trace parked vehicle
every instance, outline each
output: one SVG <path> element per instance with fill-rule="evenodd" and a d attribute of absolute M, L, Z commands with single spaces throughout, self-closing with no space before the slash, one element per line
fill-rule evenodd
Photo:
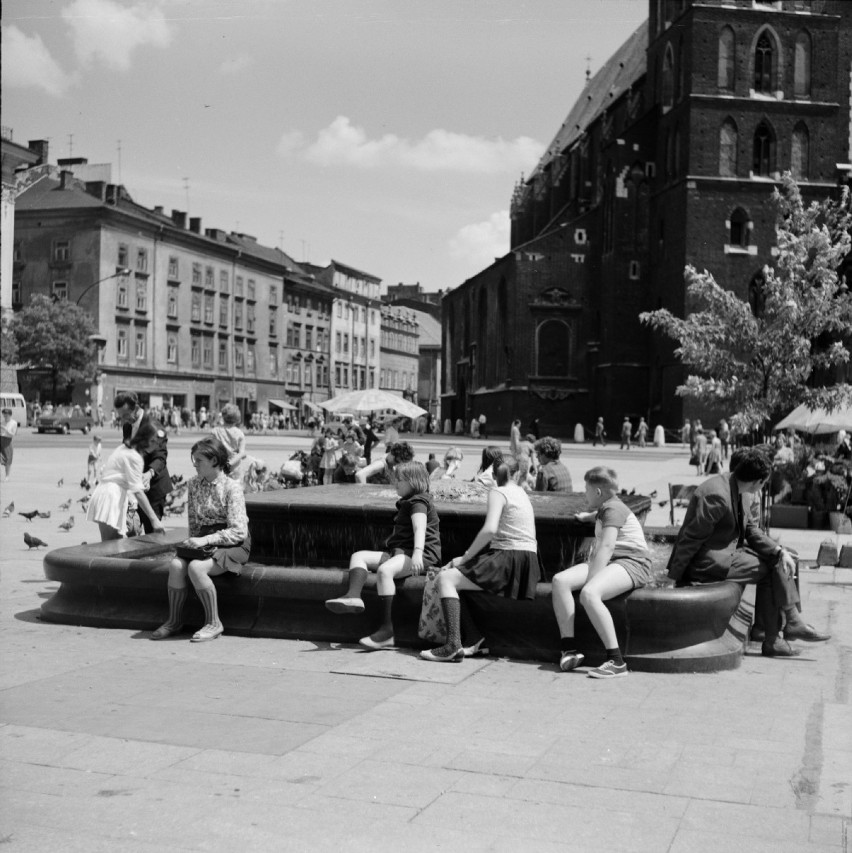
<path fill-rule="evenodd" d="M 0 409 L 8 408 L 12 410 L 12 417 L 20 428 L 27 426 L 27 407 L 23 395 L 19 393 L 4 392 L 0 397 Z"/>
<path fill-rule="evenodd" d="M 36 425 L 37 432 L 41 434 L 47 432 L 56 432 L 67 434 L 74 430 L 80 430 L 85 434 L 90 432 L 94 422 L 91 415 L 86 415 L 79 406 L 60 406 L 49 412 L 41 414 L 37 420 Z"/>

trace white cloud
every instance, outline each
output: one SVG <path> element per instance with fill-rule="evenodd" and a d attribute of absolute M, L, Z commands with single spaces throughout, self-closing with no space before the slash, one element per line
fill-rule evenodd
<path fill-rule="evenodd" d="M 488 266 L 497 258 L 506 254 L 510 247 L 510 219 L 508 210 L 502 210 L 491 215 L 488 220 L 462 227 L 449 242 L 451 256 L 470 262 L 473 267 L 478 269 Z"/>
<path fill-rule="evenodd" d="M 346 116 L 338 116 L 330 125 L 320 131 L 315 141 L 304 148 L 304 156 L 310 161 L 324 166 L 347 165 L 365 169 L 381 168 L 394 165 L 412 168 L 421 171 L 446 171 L 487 174 L 528 170 L 537 163 L 544 149 L 542 144 L 529 137 L 519 137 L 513 141 L 471 136 L 435 128 L 420 140 L 410 140 L 390 133 L 375 139 L 369 139 L 364 128 L 353 125 Z M 298 148 L 288 144 L 282 154 L 294 154 L 301 146 L 301 140 Z M 291 134 L 285 134 L 291 143 L 295 137 Z"/>
<path fill-rule="evenodd" d="M 253 58 L 247 55 L 242 55 L 225 60 L 220 66 L 220 72 L 226 75 L 234 75 L 244 70 L 252 65 L 254 61 Z"/>
<path fill-rule="evenodd" d="M 159 8 L 147 3 L 138 3 L 130 8 L 112 0 L 75 0 L 61 12 L 72 31 L 75 50 L 80 62 L 84 64 L 97 60 L 114 69 L 124 71 L 129 70 L 133 49 L 148 44 L 158 47 L 166 47 L 171 41 L 173 32 L 163 13 Z"/>
<path fill-rule="evenodd" d="M 38 35 L 29 37 L 14 25 L 7 25 L 2 28 L 2 72 L 4 84 L 9 86 L 41 88 L 50 95 L 61 96 L 74 81 L 73 77 L 66 74 L 54 59 Z"/>

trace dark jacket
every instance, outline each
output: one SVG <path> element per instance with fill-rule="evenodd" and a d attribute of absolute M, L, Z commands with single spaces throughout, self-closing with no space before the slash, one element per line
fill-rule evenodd
<path fill-rule="evenodd" d="M 139 422 L 139 429 L 148 424 L 153 425 L 157 430 L 158 441 L 155 447 L 143 454 L 143 472 L 152 471 L 153 475 L 146 495 L 152 506 L 162 503 L 173 488 L 172 481 L 167 466 L 168 449 L 167 445 L 168 439 L 166 431 L 161 423 L 145 414 Z M 123 440 L 128 440 L 132 433 L 133 423 L 124 423 L 123 428 Z"/>
<path fill-rule="evenodd" d="M 690 501 L 684 522 L 678 534 L 668 565 L 668 576 L 680 582 L 689 568 L 701 570 L 717 566 L 729 569 L 736 548 L 747 546 L 763 559 L 771 560 L 779 550 L 778 544 L 761 531 L 753 515 L 743 520 L 738 482 L 732 474 L 722 474 L 707 479 L 697 488 Z"/>

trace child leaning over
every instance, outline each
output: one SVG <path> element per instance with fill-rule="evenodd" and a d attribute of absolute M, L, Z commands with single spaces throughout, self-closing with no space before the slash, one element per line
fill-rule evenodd
<path fill-rule="evenodd" d="M 608 678 L 627 675 L 627 668 L 618 645 L 612 617 L 604 601 L 647 584 L 652 578 L 650 556 L 641 526 L 637 518 L 619 498 L 616 471 L 605 467 L 596 467 L 585 473 L 585 495 L 592 512 L 576 514 L 577 520 L 586 521 L 595 520 L 595 543 L 589 562 L 573 566 L 555 575 L 552 584 L 553 605 L 561 636 L 560 670 L 568 671 L 580 665 L 585 657 L 577 651 L 574 637 L 575 611 L 573 592 L 581 589 L 579 600 L 605 647 L 608 661 L 587 673 L 594 678 Z"/>
<path fill-rule="evenodd" d="M 393 530 L 383 551 L 358 551 L 351 556 L 349 570 L 349 588 L 344 596 L 326 601 L 326 607 L 332 612 L 342 614 L 363 612 L 365 608 L 361 593 L 369 571 L 376 571 L 378 596 L 381 604 L 382 622 L 375 632 L 359 641 L 359 645 L 371 651 L 394 647 L 392 608 L 395 591 L 394 579 L 421 574 L 440 563 L 441 551 L 438 516 L 430 495 L 429 477 L 422 462 L 410 461 L 397 465 L 395 487 L 399 496 Z"/>

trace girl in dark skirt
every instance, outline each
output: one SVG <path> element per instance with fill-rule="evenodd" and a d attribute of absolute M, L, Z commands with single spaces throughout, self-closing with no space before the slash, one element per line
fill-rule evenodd
<path fill-rule="evenodd" d="M 533 599 L 540 575 L 533 509 L 527 494 L 516 482 L 518 463 L 514 456 L 505 456 L 495 462 L 493 467 L 495 486 L 489 491 L 485 523 L 470 546 L 461 557 L 456 558 L 438 575 L 438 587 L 447 628 L 447 643 L 439 648 L 420 652 L 423 659 L 439 662 L 458 662 L 466 655 L 461 642 L 461 621 L 464 616 L 465 639 L 470 643 L 467 654 L 476 654 L 484 641 L 468 614 L 459 601 L 459 591 L 484 591 L 516 599 Z"/>
<path fill-rule="evenodd" d="M 162 640 L 183 630 L 182 615 L 187 595 L 187 576 L 192 583 L 205 610 L 205 625 L 192 636 L 192 642 L 201 642 L 215 639 L 224 632 L 218 613 L 217 591 L 210 577 L 231 572 L 238 575 L 249 557 L 250 541 L 244 494 L 240 483 L 229 478 L 229 451 L 217 438 L 209 437 L 195 443 L 190 454 L 198 475 L 188 482 L 188 510 L 190 537 L 182 545 L 188 549 L 198 549 L 195 556 L 176 556 L 170 565 L 168 585 L 169 620 L 151 634 L 151 640 Z"/>

